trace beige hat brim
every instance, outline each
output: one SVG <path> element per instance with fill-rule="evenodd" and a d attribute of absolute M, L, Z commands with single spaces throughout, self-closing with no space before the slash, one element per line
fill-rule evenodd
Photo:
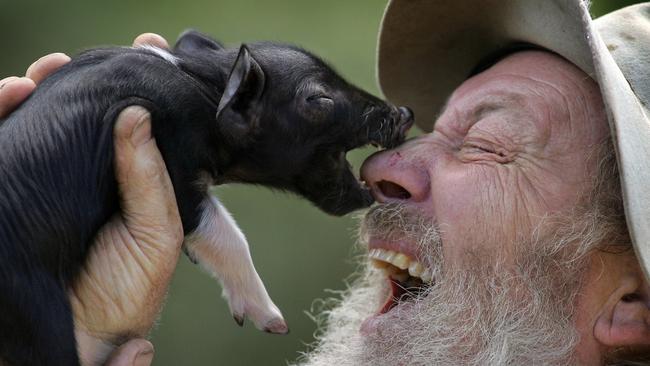
<path fill-rule="evenodd" d="M 478 64 L 488 56 L 515 43 L 528 43 L 553 51 L 574 63 L 599 83 L 607 110 L 610 127 L 616 147 L 625 205 L 626 219 L 635 250 L 648 279 L 650 279 L 650 118 L 650 26 L 650 3 L 630 7 L 593 21 L 584 0 L 391 0 L 386 9 L 380 30 L 378 50 L 378 80 L 383 94 L 395 104 L 408 106 L 414 110 L 417 125 L 425 131 L 431 131 L 436 118 L 451 93 L 466 79 Z"/>
<path fill-rule="evenodd" d="M 583 12 L 578 1 L 563 1 L 445 0 L 392 0 L 387 6 L 381 27 L 378 50 L 378 78 L 383 94 L 395 104 L 408 106 L 414 110 L 418 126 L 426 131 L 431 131 L 435 118 L 451 92 L 465 80 L 478 62 L 498 50 L 518 42 L 531 43 L 553 51 L 567 58 L 591 75 L 593 71 L 590 49 L 585 39 L 584 27 L 581 21 Z"/>

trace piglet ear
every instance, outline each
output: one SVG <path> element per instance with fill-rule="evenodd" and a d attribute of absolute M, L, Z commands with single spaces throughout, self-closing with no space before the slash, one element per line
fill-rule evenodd
<path fill-rule="evenodd" d="M 237 58 L 232 68 L 218 106 L 216 116 L 217 122 L 221 125 L 226 124 L 231 131 L 234 128 L 239 129 L 240 133 L 250 131 L 257 122 L 256 111 L 263 93 L 265 84 L 265 74 L 260 66 L 250 53 L 246 45 L 241 45 Z"/>
<path fill-rule="evenodd" d="M 209 50 L 219 50 L 223 49 L 223 46 L 212 38 L 197 31 L 189 29 L 185 31 L 181 34 L 174 47 L 174 52 L 189 54 L 195 54 L 202 51 Z"/>

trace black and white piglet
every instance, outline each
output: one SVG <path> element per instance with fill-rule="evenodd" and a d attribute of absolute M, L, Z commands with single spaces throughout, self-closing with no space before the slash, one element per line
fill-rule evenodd
<path fill-rule="evenodd" d="M 219 279 L 233 315 L 241 322 L 246 315 L 258 328 L 277 333 L 288 330 L 279 309 L 273 304 L 253 266 L 245 237 L 219 202 L 208 194 L 209 185 L 238 182 L 259 184 L 299 194 L 329 214 L 340 215 L 373 203 L 370 193 L 356 180 L 344 155 L 350 150 L 371 143 L 390 148 L 402 142 L 413 121 L 408 109 L 394 107 L 347 83 L 321 60 L 299 48 L 271 43 L 254 43 L 231 50 L 196 32 L 185 32 L 172 52 L 151 47 L 94 49 L 81 54 L 44 81 L 19 109 L 0 122 L 0 358 L 12 365 L 78 365 L 73 319 L 65 290 L 79 272 L 96 232 L 119 208 L 113 166 L 113 122 L 120 111 L 128 105 L 141 105 L 151 111 L 154 135 L 172 179 L 184 229 L 186 253 Z"/>

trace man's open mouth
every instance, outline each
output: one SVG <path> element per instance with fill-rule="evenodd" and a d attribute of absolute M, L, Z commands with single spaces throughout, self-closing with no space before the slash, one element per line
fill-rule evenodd
<path fill-rule="evenodd" d="M 379 311 L 379 315 L 386 313 L 400 304 L 418 299 L 424 296 L 431 285 L 433 280 L 431 270 L 425 268 L 421 263 L 405 254 L 386 249 L 374 248 L 369 251 L 369 257 L 375 267 L 380 269 L 385 272 L 390 283 L 390 293 L 385 303 Z"/>

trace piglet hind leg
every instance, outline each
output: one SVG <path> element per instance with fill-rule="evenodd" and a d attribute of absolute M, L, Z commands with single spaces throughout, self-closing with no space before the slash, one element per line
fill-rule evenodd
<path fill-rule="evenodd" d="M 237 323 L 241 325 L 247 316 L 258 329 L 271 333 L 284 334 L 288 333 L 288 327 L 280 311 L 270 298 L 253 264 L 246 238 L 229 213 L 214 197 L 209 197 L 202 204 L 202 214 L 198 227 L 186 237 L 185 244 L 188 255 L 210 273 L 219 280 L 223 289 L 223 297 L 227 300 L 232 314 Z"/>

